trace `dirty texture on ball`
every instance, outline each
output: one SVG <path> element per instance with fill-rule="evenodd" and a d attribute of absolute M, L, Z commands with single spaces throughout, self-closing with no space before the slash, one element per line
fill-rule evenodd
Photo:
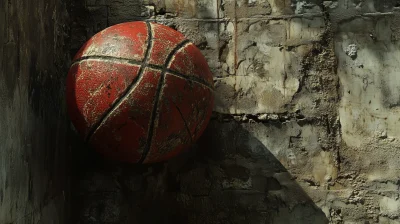
<path fill-rule="evenodd" d="M 79 51 L 75 57 L 67 78 L 67 93 L 68 112 L 73 123 L 78 132 L 99 152 L 109 158 L 121 161 L 135 163 L 152 163 L 166 160 L 180 153 L 198 139 L 204 130 L 210 118 L 213 106 L 213 82 L 211 73 L 204 57 L 195 45 L 186 39 L 181 33 L 161 24 L 144 22 L 130 22 L 116 25 L 108 28 L 93 36 Z"/>

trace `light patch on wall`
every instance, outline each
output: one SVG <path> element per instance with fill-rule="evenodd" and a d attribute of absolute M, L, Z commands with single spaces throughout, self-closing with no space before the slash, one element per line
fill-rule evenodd
<path fill-rule="evenodd" d="M 325 183 L 334 179 L 336 179 L 338 170 L 337 169 L 334 164 L 334 160 L 331 153 L 329 152 L 321 151 L 319 156 L 315 156 L 312 160 L 313 168 L 313 174 L 314 180 L 315 180 L 319 183 Z"/>
<path fill-rule="evenodd" d="M 398 74 L 398 67 L 400 60 L 399 50 L 400 45 L 399 41 L 391 41 L 391 29 L 389 19 L 385 18 L 375 22 L 365 19 L 363 28 L 357 25 L 361 22 L 359 19 L 342 24 L 343 30 L 337 36 L 336 53 L 339 61 L 338 72 L 340 77 L 343 94 L 341 105 L 339 110 L 342 127 L 342 133 L 343 139 L 347 145 L 352 146 L 359 147 L 364 143 L 366 138 L 399 138 L 400 136 L 398 129 L 400 122 L 400 77 Z M 357 45 L 357 57 L 349 57 L 346 53 L 349 45 Z M 354 30 L 350 29 L 354 25 Z M 374 31 L 369 30 L 372 27 Z"/>
<path fill-rule="evenodd" d="M 399 214 L 400 210 L 400 201 L 387 197 L 383 197 L 379 202 L 380 211 L 385 215 L 390 216 L 396 216 Z"/>

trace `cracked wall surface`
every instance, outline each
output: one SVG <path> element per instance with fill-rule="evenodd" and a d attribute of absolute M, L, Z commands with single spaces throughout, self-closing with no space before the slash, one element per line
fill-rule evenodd
<path fill-rule="evenodd" d="M 64 110 L 64 76 L 69 62 L 68 23 L 66 6 L 62 2 L 54 0 L 45 1 L 9 0 L 0 1 L 0 152 L 0 224 L 64 223 L 68 217 L 69 189 L 68 171 L 69 145 L 67 139 L 69 127 Z"/>
<path fill-rule="evenodd" d="M 400 1 L 354 0 L 321 1 L 316 0 L 88 0 L 72 2 L 71 57 L 84 42 L 98 31 L 120 22 L 139 20 L 154 21 L 168 25 L 183 33 L 199 47 L 207 59 L 214 75 L 216 101 L 212 120 L 203 136 L 191 150 L 166 163 L 149 166 L 130 166 L 112 163 L 99 157 L 82 143 L 75 146 L 76 156 L 79 160 L 76 170 L 74 209 L 78 223 L 385 223 L 400 223 L 398 130 L 399 116 L 399 94 L 398 61 Z"/>

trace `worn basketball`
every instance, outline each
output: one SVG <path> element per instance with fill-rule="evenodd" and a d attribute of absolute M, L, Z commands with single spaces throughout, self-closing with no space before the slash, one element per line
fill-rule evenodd
<path fill-rule="evenodd" d="M 204 57 L 196 46 L 184 37 L 181 33 L 161 24 L 146 22 L 129 22 L 112 26 L 98 33 L 85 43 L 74 58 L 67 77 L 66 96 L 69 116 L 75 128 L 86 141 L 100 153 L 109 158 L 125 162 L 136 163 L 151 163 L 164 161 L 178 154 L 186 149 L 200 137 L 210 119 L 213 107 L 213 81 L 211 72 Z"/>

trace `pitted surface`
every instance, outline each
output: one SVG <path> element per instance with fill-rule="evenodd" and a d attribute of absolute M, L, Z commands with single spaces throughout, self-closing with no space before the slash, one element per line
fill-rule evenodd
<path fill-rule="evenodd" d="M 69 75 L 70 88 L 68 94 L 71 117 L 78 131 L 82 132 L 89 143 L 106 156 L 110 154 L 110 158 L 131 162 L 147 163 L 165 160 L 176 155 L 181 151 L 189 147 L 193 142 L 178 140 L 187 134 L 190 139 L 198 139 L 200 135 L 188 133 L 189 127 L 185 119 L 193 111 L 199 116 L 195 119 L 208 120 L 211 115 L 213 85 L 207 63 L 198 49 L 180 34 L 165 26 L 153 23 L 135 22 L 125 24 L 128 29 L 123 29 L 121 24 L 108 28 L 91 38 L 78 52 Z M 191 90 L 181 86 L 178 92 L 171 92 L 167 95 L 162 92 L 166 86 L 177 88 L 177 83 L 165 83 L 166 76 L 170 74 L 179 77 L 179 81 L 191 83 L 190 86 L 201 85 L 205 92 L 206 104 L 197 105 L 197 96 L 203 96 L 200 92 L 193 95 L 185 93 Z M 161 103 L 172 94 L 186 101 L 178 106 L 168 104 L 161 108 Z M 171 106 L 177 108 L 179 115 L 173 114 L 160 122 L 160 114 L 169 112 Z M 184 58 L 189 67 L 176 67 L 176 56 L 179 51 L 179 58 Z M 152 147 L 153 142 L 163 144 L 168 141 L 168 151 L 158 151 L 158 147 Z M 190 130 L 201 124 L 199 133 L 203 131 L 206 123 L 196 123 L 190 122 Z M 148 47 L 144 50 L 131 50 L 132 46 L 138 48 L 136 41 Z M 118 32 L 132 39 L 128 41 L 119 37 Z M 186 108 L 190 111 L 182 114 L 179 108 Z M 178 125 L 173 119 L 178 117 L 182 124 Z M 143 53 L 144 57 L 137 56 L 136 52 Z M 108 82 L 100 77 L 108 77 Z M 146 158 L 149 152 L 152 159 Z M 143 36 L 147 29 L 147 38 Z M 177 130 L 168 127 L 175 126 Z"/>

